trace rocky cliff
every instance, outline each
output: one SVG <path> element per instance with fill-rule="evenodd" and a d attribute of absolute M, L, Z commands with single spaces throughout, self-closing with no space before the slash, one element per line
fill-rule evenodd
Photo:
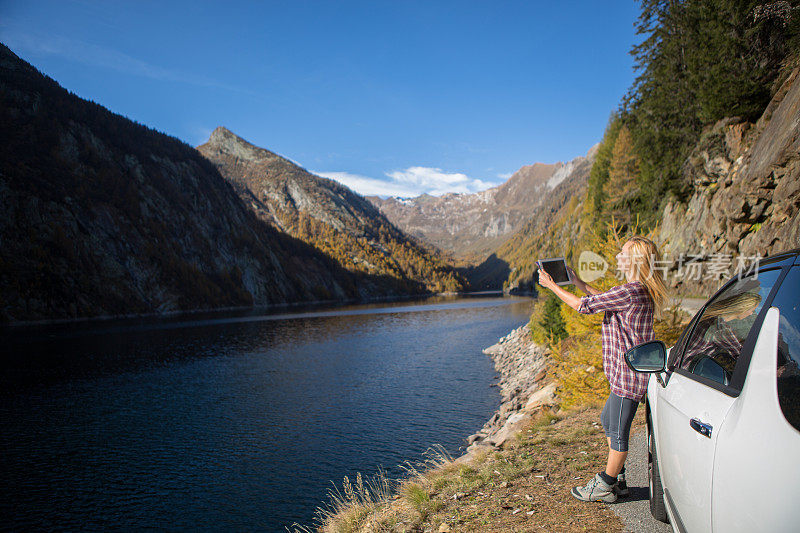
<path fill-rule="evenodd" d="M 735 118 L 724 119 L 707 128 L 683 168 L 685 179 L 692 183 L 695 191 L 687 204 L 671 201 L 663 212 L 659 243 L 667 257 L 677 261 L 682 253 L 700 260 L 735 269 L 739 257 L 750 259 L 800 247 L 800 67 L 787 73 L 770 103 L 756 123 L 748 123 Z M 689 276 L 668 275 L 672 287 L 681 292 L 709 294 L 720 285 L 717 278 L 702 279 L 711 271 L 699 269 L 700 274 Z M 673 274 L 678 271 L 675 264 Z"/>
<path fill-rule="evenodd" d="M 330 257 L 259 220 L 212 164 L 190 145 L 131 121 L 71 94 L 0 44 L 0 256 L 0 320 L 9 321 L 89 317 L 287 303 L 312 300 L 354 298 L 392 292 L 388 284 L 376 276 L 364 278 L 351 274 Z"/>
<path fill-rule="evenodd" d="M 474 263 L 480 262 L 499 247 L 524 225 L 541 211 L 550 209 L 552 192 L 563 182 L 575 174 L 588 172 L 593 154 L 591 150 L 585 157 L 579 157 L 567 163 L 546 164 L 538 163 L 520 168 L 503 184 L 487 190 L 471 194 L 448 193 L 437 198 L 426 194 L 412 199 L 367 197 L 393 222 L 406 232 L 419 237 L 463 260 Z"/>
<path fill-rule="evenodd" d="M 378 276 L 396 291 L 410 293 L 454 291 L 464 290 L 466 284 L 454 268 L 436 251 L 427 249 L 394 226 L 372 203 L 338 182 L 312 174 L 289 160 L 246 141 L 220 126 L 212 133 L 208 142 L 198 147 L 199 151 L 217 167 L 222 175 L 232 183 L 242 199 L 262 220 L 312 245 L 335 259 L 345 268 L 359 274 Z"/>

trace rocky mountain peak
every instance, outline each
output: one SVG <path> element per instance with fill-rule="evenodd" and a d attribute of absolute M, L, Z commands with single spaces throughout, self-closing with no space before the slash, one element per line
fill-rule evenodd
<path fill-rule="evenodd" d="M 536 163 L 522 167 L 513 174 L 506 182 L 495 188 L 495 201 L 502 204 L 506 203 L 513 204 L 519 202 L 527 203 L 531 195 L 536 193 L 554 174 L 563 164 L 559 162 L 554 164 Z"/>
<path fill-rule="evenodd" d="M 510 185 L 519 182 L 526 182 L 531 185 L 541 184 L 546 181 L 562 163 L 548 164 L 538 162 L 531 165 L 526 165 L 517 170 L 506 183 Z"/>
<path fill-rule="evenodd" d="M 321 251 L 358 276 L 376 276 L 386 284 L 412 292 L 463 290 L 465 283 L 454 269 L 435 252 L 431 252 L 411 239 L 388 221 L 374 205 L 339 182 L 314 175 L 291 161 L 265 149 L 253 145 L 223 127 L 218 127 L 212 134 L 208 142 L 198 147 L 198 151 L 215 166 L 222 176 L 232 184 L 243 202 L 250 207 L 259 218 L 297 239 Z M 425 279 L 419 272 L 425 272 Z"/>
<path fill-rule="evenodd" d="M 223 126 L 218 126 L 211 134 L 208 141 L 203 146 L 207 151 L 228 155 L 253 162 L 268 162 L 276 160 L 281 160 L 290 163 L 288 160 L 270 151 L 252 144 L 232 132 Z"/>

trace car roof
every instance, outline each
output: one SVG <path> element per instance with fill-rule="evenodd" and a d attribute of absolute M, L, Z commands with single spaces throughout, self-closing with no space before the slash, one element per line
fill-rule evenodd
<path fill-rule="evenodd" d="M 774 266 L 797 263 L 800 259 L 800 248 L 796 248 L 794 249 L 782 252 L 765 257 L 758 262 L 758 267 L 759 269 L 767 265 Z"/>

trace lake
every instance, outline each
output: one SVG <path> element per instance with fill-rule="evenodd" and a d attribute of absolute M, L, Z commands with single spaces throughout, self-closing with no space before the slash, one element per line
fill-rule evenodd
<path fill-rule="evenodd" d="M 391 479 L 403 476 L 402 462 L 423 460 L 425 451 L 437 443 L 455 457 L 463 452 L 466 437 L 481 428 L 501 402 L 492 360 L 480 351 L 529 319 L 533 299 L 482 295 L 265 313 L 252 311 L 2 329 L 3 363 L 0 415 L 4 470 L 0 512 L 5 526 L 17 529 L 179 529 L 280 531 L 295 522 L 311 527 L 316 507 L 326 503 L 328 490 L 359 473 L 368 478 L 382 468 Z"/>

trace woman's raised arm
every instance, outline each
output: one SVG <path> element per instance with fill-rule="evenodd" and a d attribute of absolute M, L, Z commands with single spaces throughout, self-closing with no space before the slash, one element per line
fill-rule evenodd
<path fill-rule="evenodd" d="M 573 269 L 571 267 L 567 267 L 568 272 L 571 280 L 576 287 L 580 290 L 588 295 L 594 295 L 603 292 L 602 290 L 594 288 L 587 283 L 580 279 Z"/>
<path fill-rule="evenodd" d="M 555 283 L 546 271 L 542 270 L 539 270 L 539 284 L 543 287 L 550 289 L 557 296 L 568 305 L 577 311 L 581 301 L 580 297 L 567 291 Z"/>

